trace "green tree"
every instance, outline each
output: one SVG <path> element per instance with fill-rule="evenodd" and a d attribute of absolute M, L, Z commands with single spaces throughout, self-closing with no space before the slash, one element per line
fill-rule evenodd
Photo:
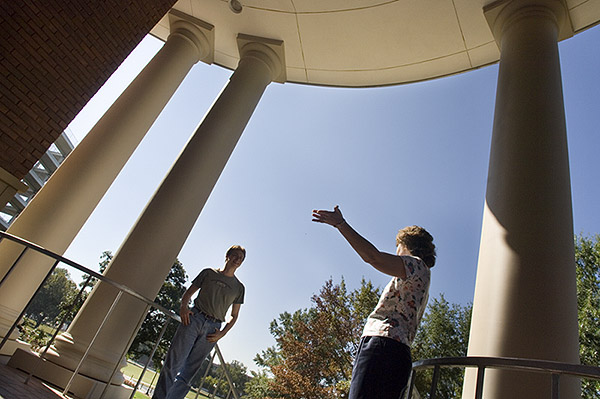
<path fill-rule="evenodd" d="M 597 366 L 600 358 L 600 242 L 600 234 L 592 237 L 576 236 L 575 243 L 578 307 L 580 353 L 580 362 L 584 364 Z M 592 380 L 582 380 L 582 397 L 588 399 L 600 397 L 600 382 Z"/>
<path fill-rule="evenodd" d="M 128 356 L 135 359 L 149 355 L 160 334 L 162 328 L 168 317 L 161 312 L 153 307 L 148 313 L 129 350 Z M 185 270 L 182 263 L 176 259 L 168 274 L 166 279 L 161 288 L 154 301 L 165 308 L 173 311 L 179 314 L 180 301 L 186 289 L 185 285 L 187 278 Z M 167 352 L 178 325 L 175 321 L 170 321 L 166 330 L 153 356 L 152 360 L 155 367 L 160 367 L 161 361 Z M 99 268 L 100 272 L 104 273 L 114 257 L 111 251 L 104 251 L 100 257 Z M 94 277 L 89 284 L 95 283 L 96 279 Z"/>
<path fill-rule="evenodd" d="M 133 358 L 138 358 L 144 355 L 148 355 L 159 336 L 164 324 L 169 317 L 153 307 L 148 313 L 144 321 L 129 350 L 128 355 Z M 180 302 L 182 297 L 186 289 L 185 285 L 187 277 L 183 264 L 177 259 L 171 268 L 167 277 L 154 301 L 165 308 L 173 311 L 179 314 Z M 155 367 L 161 364 L 160 362 L 165 356 L 178 325 L 176 321 L 170 321 L 164 334 L 153 356 L 152 360 Z"/>
<path fill-rule="evenodd" d="M 447 357 L 457 357 L 466 356 L 467 352 L 472 308 L 471 304 L 464 306 L 449 303 L 441 293 L 439 299 L 435 298 L 429 302 L 427 310 L 422 319 L 411 349 L 413 361 L 424 359 Z M 461 396 L 464 370 L 459 368 L 442 369 L 436 393 L 438 398 L 455 398 Z M 415 384 L 417 389 L 420 393 L 429 393 L 432 379 L 432 370 L 417 372 Z"/>
<path fill-rule="evenodd" d="M 97 283 L 97 279 L 88 275 L 87 274 L 83 281 L 79 282 L 79 290 L 83 289 L 81 297 L 77 303 L 75 303 L 73 309 L 71 313 L 71 318 L 77 313 L 91 291 L 87 291 L 87 288 L 91 288 Z M 110 251 L 103 251 L 100 257 L 99 268 L 99 273 L 103 274 L 113 257 L 112 252 Z M 87 277 L 91 277 L 87 282 Z"/>
<path fill-rule="evenodd" d="M 256 356 L 255 360 L 258 365 L 269 369 L 272 377 L 265 373 L 254 373 L 252 381 L 248 383 L 247 394 L 253 398 L 288 398 L 323 399 L 347 397 L 351 375 L 352 363 L 365 321 L 378 301 L 379 290 L 363 279 L 359 288 L 349 293 L 343 280 L 338 286 L 330 280 L 325 283 L 318 295 L 313 296 L 311 308 L 297 311 L 293 313 L 285 312 L 271 323 L 270 330 L 276 341 L 276 346 L 268 348 Z M 471 305 L 463 306 L 451 304 L 441 295 L 439 299 L 432 299 L 422 321 L 413 346 L 413 356 L 415 360 L 428 358 L 466 355 L 470 324 Z M 460 397 L 463 374 L 462 369 L 444 371 L 438 389 L 438 397 L 445 398 Z M 422 392 L 429 392 L 431 373 L 419 372 L 417 376 L 417 388 Z"/>
<path fill-rule="evenodd" d="M 212 394 L 213 392 L 220 397 L 226 396 L 229 391 L 229 386 L 226 379 L 223 375 L 217 376 L 209 375 L 205 378 L 204 385 L 205 389 Z"/>
<path fill-rule="evenodd" d="M 70 300 L 77 294 L 77 286 L 71 279 L 69 273 L 66 269 L 57 267 L 40 290 L 33 299 L 26 312 L 27 317 L 35 321 L 34 328 L 38 328 L 40 324 L 56 320 L 63 310 L 70 304 Z"/>
<path fill-rule="evenodd" d="M 266 371 L 261 370 L 258 372 L 252 371 L 251 376 L 249 380 L 245 386 L 245 391 L 247 395 L 251 398 L 264 398 L 275 397 L 276 394 L 271 387 L 271 383 L 272 379 Z"/>
<path fill-rule="evenodd" d="M 243 363 L 236 360 L 234 360 L 226 365 L 231 377 L 233 385 L 237 392 L 241 395 L 245 394 L 245 387 L 248 382 L 250 378 L 247 373 L 247 367 Z"/>
<path fill-rule="evenodd" d="M 295 398 L 318 399 L 345 397 L 348 389 L 352 366 L 352 359 L 357 348 L 361 330 L 367 316 L 377 302 L 380 291 L 363 279 L 360 288 L 349 293 L 343 280 L 340 284 L 336 284 L 330 279 L 312 299 L 313 307 L 291 313 L 285 312 L 271 323 L 270 330 L 276 341 L 276 346 L 269 348 L 256 356 L 255 360 L 259 366 L 268 368 L 273 376 L 266 387 L 265 383 L 268 377 L 264 374 L 257 375 L 258 380 L 250 384 L 249 396 L 256 398 Z"/>
<path fill-rule="evenodd" d="M 100 257 L 99 267 L 100 273 L 104 273 L 106 269 L 112 260 L 113 256 L 111 251 L 103 251 L 103 252 Z"/>
<path fill-rule="evenodd" d="M 222 397 L 226 397 L 230 391 L 230 387 L 226 376 L 222 366 L 214 363 L 204 382 L 203 387 L 212 393 L 216 386 L 216 393 Z M 247 369 L 244 364 L 234 359 L 231 363 L 226 363 L 227 369 L 231 378 L 234 387 L 239 396 L 245 395 L 245 390 L 246 384 L 250 381 L 250 377 L 247 374 Z M 201 378 L 201 372 L 206 370 L 201 368 L 196 377 L 193 385 L 198 386 Z"/>

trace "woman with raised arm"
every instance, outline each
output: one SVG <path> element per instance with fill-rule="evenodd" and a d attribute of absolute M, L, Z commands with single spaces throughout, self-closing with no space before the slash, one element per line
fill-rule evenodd
<path fill-rule="evenodd" d="M 313 221 L 330 225 L 336 228 L 363 260 L 379 271 L 393 277 L 382 293 L 378 303 L 366 322 L 354 362 L 349 399 L 398 399 L 406 387 L 412 366 L 410 347 L 415 337 L 418 325 L 426 307 L 430 282 L 430 270 L 435 264 L 436 256 L 433 238 L 424 228 L 417 226 L 408 226 L 399 231 L 396 238 L 396 254 L 382 252 L 353 229 L 345 220 L 337 205 L 332 211 L 322 210 L 313 210 Z"/>

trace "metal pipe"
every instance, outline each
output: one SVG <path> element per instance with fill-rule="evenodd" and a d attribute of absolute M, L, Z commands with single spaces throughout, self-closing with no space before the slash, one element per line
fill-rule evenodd
<path fill-rule="evenodd" d="M 0 349 L 2 348 L 9 338 L 11 334 L 14 330 L 26 312 L 28 307 L 30 306 L 38 292 L 39 292 L 46 282 L 55 269 L 59 262 L 57 259 L 46 275 L 36 290 L 34 294 L 30 299 L 19 315 L 6 333 L 4 337 L 0 343 Z"/>
<path fill-rule="evenodd" d="M 87 287 L 92 277 L 93 276 L 89 276 L 65 313 L 59 325 L 56 329 L 53 335 L 49 341 L 40 355 L 40 357 L 43 361 L 47 352 L 52 345 L 56 337 L 62 328 L 66 321 L 67 317 L 71 314 L 76 304 L 82 296 L 84 291 Z M 35 364 L 29 373 L 24 383 L 27 384 L 37 369 L 39 363 L 35 363 Z"/>
<path fill-rule="evenodd" d="M 560 381 L 560 374 L 554 373 L 552 375 L 552 384 L 551 395 L 552 399 L 559 399 L 560 391 L 560 385 L 559 387 Z"/>
<path fill-rule="evenodd" d="M 437 387 L 439 380 L 440 371 L 440 367 L 436 365 L 433 372 L 432 382 L 430 390 L 430 394 L 429 399 L 435 399 L 436 395 Z"/>
<path fill-rule="evenodd" d="M 133 399 L 134 396 L 147 369 L 149 364 L 153 357 L 156 350 L 159 345 L 168 325 L 171 320 L 168 317 L 165 323 L 164 323 L 159 335 L 158 339 L 153 347 L 149 356 L 140 375 L 132 393 L 129 399 Z"/>
<path fill-rule="evenodd" d="M 120 368 L 120 365 L 126 355 L 127 352 L 134 340 L 137 334 L 132 334 L 120 357 L 113 370 L 103 390 L 99 399 L 103 399 L 113 378 L 116 373 Z M 142 324 L 146 316 L 145 315 L 150 307 L 151 306 L 146 306 L 146 311 L 142 313 L 140 318 L 134 331 L 138 331 Z M 133 393 L 135 395 L 135 389 Z"/>
<path fill-rule="evenodd" d="M 57 260 L 61 263 L 70 266 L 103 282 L 105 282 L 141 301 L 160 310 L 162 312 L 180 322 L 181 320 L 179 315 L 148 298 L 145 297 L 129 287 L 110 279 L 99 273 L 83 266 L 73 261 L 35 244 L 5 232 L 0 231 L 0 237 L 5 238 L 18 243 L 28 248 Z"/>
<path fill-rule="evenodd" d="M 99 333 L 110 316 L 119 300 L 123 292 L 124 291 L 119 291 L 116 297 L 104 318 L 102 322 L 91 341 L 88 346 L 84 354 L 80 360 L 78 365 L 72 375 L 68 383 L 63 391 L 63 395 L 66 395 L 75 377 L 79 371 L 91 348 Z"/>
<path fill-rule="evenodd" d="M 213 365 L 214 359 L 216 355 L 216 350 L 214 350 L 208 365 L 202 378 L 200 382 L 200 385 L 196 393 L 195 398 L 196 399 L 197 399 L 198 395 L 200 392 L 204 383 L 204 381 Z"/>
<path fill-rule="evenodd" d="M 234 387 L 232 379 L 226 364 L 218 346 L 215 345 L 215 350 L 217 354 L 227 380 L 233 392 L 233 393 L 235 399 L 239 399 L 239 397 Z"/>
<path fill-rule="evenodd" d="M 483 395 L 483 387 L 485 370 L 485 366 L 479 366 L 477 372 L 475 399 L 481 399 Z"/>
<path fill-rule="evenodd" d="M 411 399 L 416 377 L 416 373 L 414 369 L 411 369 L 410 377 L 410 381 L 408 386 L 406 390 L 406 394 L 404 399 Z"/>

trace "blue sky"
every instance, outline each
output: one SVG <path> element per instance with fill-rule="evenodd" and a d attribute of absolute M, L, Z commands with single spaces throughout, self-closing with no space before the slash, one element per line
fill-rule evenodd
<path fill-rule="evenodd" d="M 473 296 L 490 147 L 498 65 L 446 78 L 402 86 L 368 89 L 343 89 L 272 83 L 266 91 L 179 256 L 191 281 L 202 268 L 222 266 L 226 249 L 234 243 L 247 247 L 247 258 L 237 275 L 245 283 L 247 295 L 237 324 L 219 344 L 227 361 L 238 360 L 254 370 L 253 356 L 275 343 L 267 327 L 281 313 L 311 306 L 310 299 L 330 277 L 338 283 L 343 277 L 350 289 L 358 287 L 362 276 L 383 287 L 389 279 L 362 262 L 333 228 L 311 222 L 311 209 L 330 209 L 338 203 L 348 222 L 381 250 L 394 252 L 396 230 L 412 223 L 424 226 L 434 235 L 439 259 L 432 272 L 431 298 L 443 293 L 448 301 L 465 305 Z M 116 252 L 142 210 L 233 72 L 218 67 L 196 64 L 68 250 L 66 256 L 95 270 L 103 250 Z M 600 234 L 600 213 L 598 209 L 600 171 L 597 165 L 600 119 L 600 52 L 600 28 L 596 27 L 565 41 L 560 46 L 571 168 L 575 233 Z M 148 36 L 71 124 L 71 133 L 80 141 L 102 114 L 163 44 Z"/>

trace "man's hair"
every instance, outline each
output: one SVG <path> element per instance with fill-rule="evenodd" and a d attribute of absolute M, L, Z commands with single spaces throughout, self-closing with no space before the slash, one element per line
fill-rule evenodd
<path fill-rule="evenodd" d="M 244 260 L 246 256 L 246 249 L 239 245 L 233 245 L 227 250 L 226 255 L 226 257 L 229 257 L 232 252 L 237 250 L 242 252 L 244 256 Z"/>
<path fill-rule="evenodd" d="M 422 227 L 412 225 L 399 230 L 396 239 L 396 245 L 400 244 L 405 248 L 413 255 L 420 258 L 430 269 L 435 265 L 436 257 L 435 245 L 433 243 L 433 237 Z"/>

